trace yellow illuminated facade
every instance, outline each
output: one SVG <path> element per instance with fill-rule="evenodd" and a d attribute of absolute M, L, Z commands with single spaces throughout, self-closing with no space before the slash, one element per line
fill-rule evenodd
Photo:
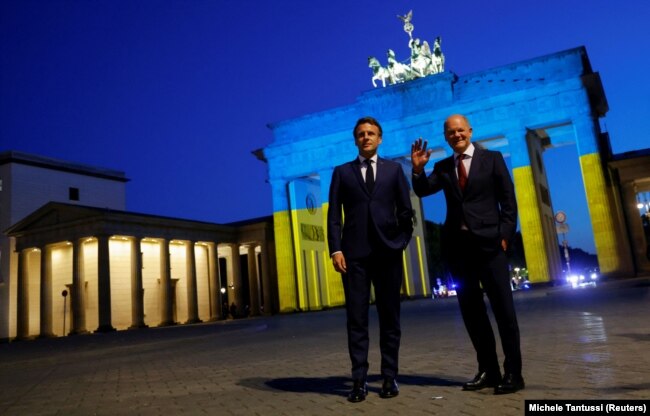
<path fill-rule="evenodd" d="M 610 190 L 607 189 L 601 159 L 598 152 L 580 156 L 580 162 L 588 204 L 589 211 L 593 229 L 595 243 L 597 251 L 600 270 L 604 273 L 614 273 L 622 267 L 622 260 L 621 239 L 615 223 L 616 213 L 610 195 Z"/>
<path fill-rule="evenodd" d="M 535 188 L 535 183 L 530 165 L 513 169 L 513 177 L 519 212 L 519 218 L 520 226 L 526 259 L 526 266 L 529 272 L 529 278 L 532 283 L 549 282 L 551 276 L 547 252 L 544 243 L 543 235 L 542 218 Z"/>

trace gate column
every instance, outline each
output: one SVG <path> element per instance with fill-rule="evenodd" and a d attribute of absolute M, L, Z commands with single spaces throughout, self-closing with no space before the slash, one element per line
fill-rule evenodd
<path fill-rule="evenodd" d="M 550 281 L 551 276 L 548 256 L 546 251 L 546 247 L 543 237 L 543 222 L 536 183 L 531 165 L 527 141 L 527 130 L 523 128 L 508 135 L 516 197 L 518 208 L 518 215 L 530 282 L 537 283 Z"/>
<path fill-rule="evenodd" d="M 594 120 L 588 115 L 574 121 L 574 125 L 582 175 L 592 227 L 599 266 L 602 273 L 607 274 L 630 274 L 634 273 L 628 242 L 624 237 L 624 227 L 621 220 L 621 214 L 614 203 L 613 186 L 606 179 L 598 146 L 599 128 Z"/>

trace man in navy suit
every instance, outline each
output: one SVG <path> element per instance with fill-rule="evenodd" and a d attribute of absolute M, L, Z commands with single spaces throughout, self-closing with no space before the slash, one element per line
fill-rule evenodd
<path fill-rule="evenodd" d="M 403 276 L 402 253 L 412 237 L 413 225 L 408 183 L 400 165 L 395 162 L 378 157 L 377 150 L 382 141 L 382 128 L 375 118 L 365 117 L 358 120 L 352 133 L 359 153 L 357 158 L 334 169 L 329 192 L 328 233 L 328 244 L 334 267 L 342 276 L 346 302 L 348 346 L 352 367 L 353 386 L 347 398 L 352 402 L 362 402 L 367 395 L 368 351 L 369 342 L 368 321 L 371 282 L 374 287 L 380 331 L 381 373 L 383 380 L 380 397 L 389 398 L 397 396 L 399 391 L 396 379 L 398 372 L 398 355 L 401 335 L 400 322 L 400 294 Z"/>
<path fill-rule="evenodd" d="M 444 124 L 444 136 L 455 154 L 436 163 L 431 174 L 427 177 L 423 171 L 432 151 L 427 149 L 427 143 L 420 138 L 412 145 L 413 189 L 420 198 L 443 190 L 446 199 L 447 213 L 442 232 L 442 244 L 443 256 L 458 283 L 457 294 L 463 320 L 477 354 L 478 372 L 473 380 L 464 383 L 463 390 L 477 390 L 493 386 L 496 394 L 512 393 L 524 388 L 520 347 L 520 337 L 510 284 L 509 269 L 505 251 L 516 230 L 517 209 L 513 183 L 501 153 L 484 149 L 471 143 L 472 129 L 466 116 L 456 114 L 448 117 Z M 497 324 L 505 357 L 502 378 L 496 350 L 496 343 L 483 298 L 483 289 L 488 296 Z"/>

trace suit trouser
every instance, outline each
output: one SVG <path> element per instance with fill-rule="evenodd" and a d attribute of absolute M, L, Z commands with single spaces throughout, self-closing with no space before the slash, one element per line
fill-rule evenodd
<path fill-rule="evenodd" d="M 360 259 L 346 259 L 347 267 L 347 273 L 342 275 L 346 303 L 348 346 L 352 367 L 352 379 L 366 379 L 369 365 L 368 360 L 369 336 L 368 330 L 369 314 L 370 288 L 372 283 L 375 290 L 375 301 L 379 322 L 380 334 L 381 374 L 385 377 L 396 377 L 398 372 L 398 356 L 401 336 L 400 319 L 400 293 L 403 276 L 402 259 L 402 251 L 382 250 Z"/>
<path fill-rule="evenodd" d="M 500 374 L 494 334 L 489 319 L 483 296 L 483 289 L 489 300 L 497 325 L 505 358 L 503 366 L 506 373 L 521 374 L 522 364 L 520 345 L 520 335 L 511 290 L 507 257 L 500 248 L 486 249 L 484 242 L 480 242 L 468 232 L 460 232 L 456 253 L 462 253 L 462 259 L 458 257 L 450 264 L 452 273 L 458 282 L 457 294 L 463 320 L 477 355 L 479 370 L 494 374 Z"/>

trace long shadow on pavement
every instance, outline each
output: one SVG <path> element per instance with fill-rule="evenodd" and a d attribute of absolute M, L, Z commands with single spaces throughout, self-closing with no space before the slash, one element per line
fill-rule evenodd
<path fill-rule="evenodd" d="M 343 396 L 347 395 L 352 384 L 350 377 L 336 376 L 328 377 L 291 377 L 270 379 L 258 378 L 252 378 L 241 380 L 238 384 L 253 388 L 264 390 L 275 390 L 298 393 L 310 393 L 325 394 Z M 461 386 L 462 382 L 454 380 L 432 376 L 412 375 L 399 375 L 398 380 L 399 384 L 404 385 L 435 386 Z M 369 390 L 379 392 L 382 378 L 379 376 L 368 376 Z"/>

